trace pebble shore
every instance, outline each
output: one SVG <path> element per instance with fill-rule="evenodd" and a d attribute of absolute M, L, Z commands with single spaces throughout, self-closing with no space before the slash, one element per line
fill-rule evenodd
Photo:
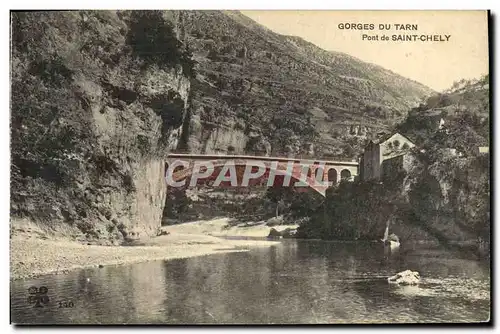
<path fill-rule="evenodd" d="M 161 236 L 141 241 L 139 246 L 110 246 L 88 245 L 62 238 L 54 239 L 47 239 L 41 238 L 35 234 L 23 233 L 12 235 L 10 242 L 10 267 L 11 279 L 18 279 L 29 278 L 47 274 L 63 274 L 71 270 L 109 265 L 119 265 L 158 260 L 165 260 L 192 257 L 218 253 L 246 251 L 252 247 L 268 247 L 278 244 L 278 242 L 263 240 L 230 240 L 208 235 L 212 232 L 217 233 L 221 222 L 215 224 L 207 223 L 213 226 L 213 231 L 207 230 L 207 224 L 199 223 L 198 231 L 192 223 L 172 226 L 172 232 L 168 235 Z M 249 230 L 250 235 L 256 233 Z"/>

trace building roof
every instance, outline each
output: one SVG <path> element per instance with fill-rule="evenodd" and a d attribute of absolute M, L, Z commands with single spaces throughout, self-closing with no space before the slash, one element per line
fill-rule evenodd
<path fill-rule="evenodd" d="M 388 140 L 388 139 L 394 135 L 394 133 L 387 133 L 381 136 L 377 139 L 374 142 L 374 143 L 379 144 L 384 142 Z"/>
<path fill-rule="evenodd" d="M 399 135 L 404 138 L 411 143 L 413 143 L 412 141 L 405 136 L 401 134 L 398 132 L 393 132 L 395 133 L 391 133 L 384 135 L 381 137 L 376 141 L 374 142 L 377 144 L 381 144 L 387 141 L 391 138 L 396 135 Z"/>

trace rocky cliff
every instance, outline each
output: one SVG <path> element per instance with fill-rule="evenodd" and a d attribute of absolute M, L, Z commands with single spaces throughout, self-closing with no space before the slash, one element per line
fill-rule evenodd
<path fill-rule="evenodd" d="M 479 152 L 479 146 L 489 146 L 490 110 L 489 95 L 489 76 L 487 75 L 472 81 L 461 81 L 446 92 L 431 97 L 425 103 L 411 112 L 406 121 L 401 125 L 402 129 L 408 128 L 408 136 L 413 136 L 423 150 L 414 154 L 417 162 L 409 172 L 405 182 L 405 195 L 414 212 L 411 219 L 417 223 L 426 227 L 437 238 L 443 241 L 456 239 L 460 240 L 474 238 L 490 241 L 490 157 L 488 152 Z M 439 116 L 441 127 L 436 126 L 436 115 Z"/>
<path fill-rule="evenodd" d="M 396 122 L 404 118 L 410 108 L 418 105 L 422 98 L 432 94 L 431 89 L 375 65 L 366 63 L 342 53 L 326 51 L 298 37 L 278 35 L 237 12 L 205 11 L 184 11 L 179 13 L 179 23 L 183 27 L 182 36 L 197 62 L 196 69 L 197 74 L 192 86 L 192 101 L 179 150 L 207 153 L 239 153 L 299 156 L 318 156 L 348 159 L 355 157 L 366 139 L 386 130 Z"/>
<path fill-rule="evenodd" d="M 13 230 L 21 217 L 35 222 L 47 229 L 61 231 L 80 240 L 99 240 L 104 243 L 119 241 L 131 237 L 154 233 L 160 225 L 166 194 L 164 178 L 164 159 L 169 151 L 178 144 L 188 104 L 192 63 L 182 43 L 175 17 L 172 13 L 133 11 L 80 11 L 76 12 L 14 12 L 11 18 L 12 30 L 11 169 L 11 213 Z"/>

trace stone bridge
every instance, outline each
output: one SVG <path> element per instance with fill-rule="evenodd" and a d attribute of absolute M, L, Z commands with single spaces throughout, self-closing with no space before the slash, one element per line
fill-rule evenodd
<path fill-rule="evenodd" d="M 172 179 L 176 181 L 186 180 L 191 181 L 195 163 L 209 163 L 215 168 L 211 176 L 194 180 L 195 185 L 222 186 L 236 186 L 226 181 L 221 182 L 216 180 L 218 174 L 223 170 L 225 165 L 229 163 L 235 166 L 234 170 L 237 176 L 237 186 L 274 186 L 283 185 L 283 181 L 287 178 L 291 181 L 287 184 L 297 187 L 298 191 L 310 188 L 324 196 L 327 188 L 336 185 L 342 180 L 351 181 L 359 174 L 359 162 L 349 161 L 312 160 L 295 158 L 237 155 L 173 154 L 167 156 L 165 172 L 172 166 Z M 257 166 L 252 172 L 256 171 L 260 166 L 265 168 L 264 174 L 251 180 L 247 180 L 245 185 L 243 173 L 248 164 Z M 274 182 L 270 185 L 267 181 L 271 177 Z M 197 171 L 203 173 L 203 167 Z M 302 181 L 301 185 L 296 184 Z M 183 164 L 179 165 L 182 160 Z"/>

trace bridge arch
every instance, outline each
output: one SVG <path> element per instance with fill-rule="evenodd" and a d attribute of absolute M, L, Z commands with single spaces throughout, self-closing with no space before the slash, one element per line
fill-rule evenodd
<path fill-rule="evenodd" d="M 333 168 L 328 169 L 327 176 L 327 181 L 332 184 L 332 185 L 337 183 L 338 179 L 338 173 L 336 169 L 332 167 Z"/>
<path fill-rule="evenodd" d="M 183 171 L 185 168 L 185 167 L 181 165 L 177 165 L 179 166 L 174 167 L 173 173 L 175 174 L 175 173 Z"/>
<path fill-rule="evenodd" d="M 341 172 L 341 180 L 350 180 L 352 175 L 350 170 L 348 169 L 343 169 Z"/>
<path fill-rule="evenodd" d="M 290 176 L 290 186 L 296 189 L 305 189 L 310 188 L 325 197 L 325 192 L 328 187 L 328 183 L 322 184 L 317 182 L 315 177 L 319 169 L 314 170 L 314 176 L 311 168 L 309 168 L 305 181 L 307 185 L 300 187 L 293 184 L 301 181 L 300 178 L 302 171 L 302 167 L 298 164 L 295 165 L 293 170 L 290 174 L 286 168 L 279 168 L 284 166 L 278 164 L 278 168 L 273 168 L 273 164 L 265 163 L 266 172 L 260 177 L 256 179 L 255 184 L 266 184 L 270 171 L 277 171 L 284 172 L 284 175 L 280 173 L 274 180 Z M 172 178 L 177 182 L 185 180 L 187 181 L 183 187 L 187 187 L 194 170 L 194 165 L 191 160 L 189 168 L 183 168 L 183 166 L 176 166 L 172 175 Z M 221 170 L 228 162 L 228 160 L 218 160 L 209 162 L 214 166 L 215 176 L 207 177 L 199 180 L 209 184 L 210 184 L 214 181 L 221 171 Z M 235 165 L 238 182 L 238 186 L 240 186 L 243 172 L 247 165 L 248 160 L 229 160 Z M 206 167 L 202 165 L 200 169 L 200 173 L 206 171 Z M 251 172 L 256 172 L 253 167 Z"/>

